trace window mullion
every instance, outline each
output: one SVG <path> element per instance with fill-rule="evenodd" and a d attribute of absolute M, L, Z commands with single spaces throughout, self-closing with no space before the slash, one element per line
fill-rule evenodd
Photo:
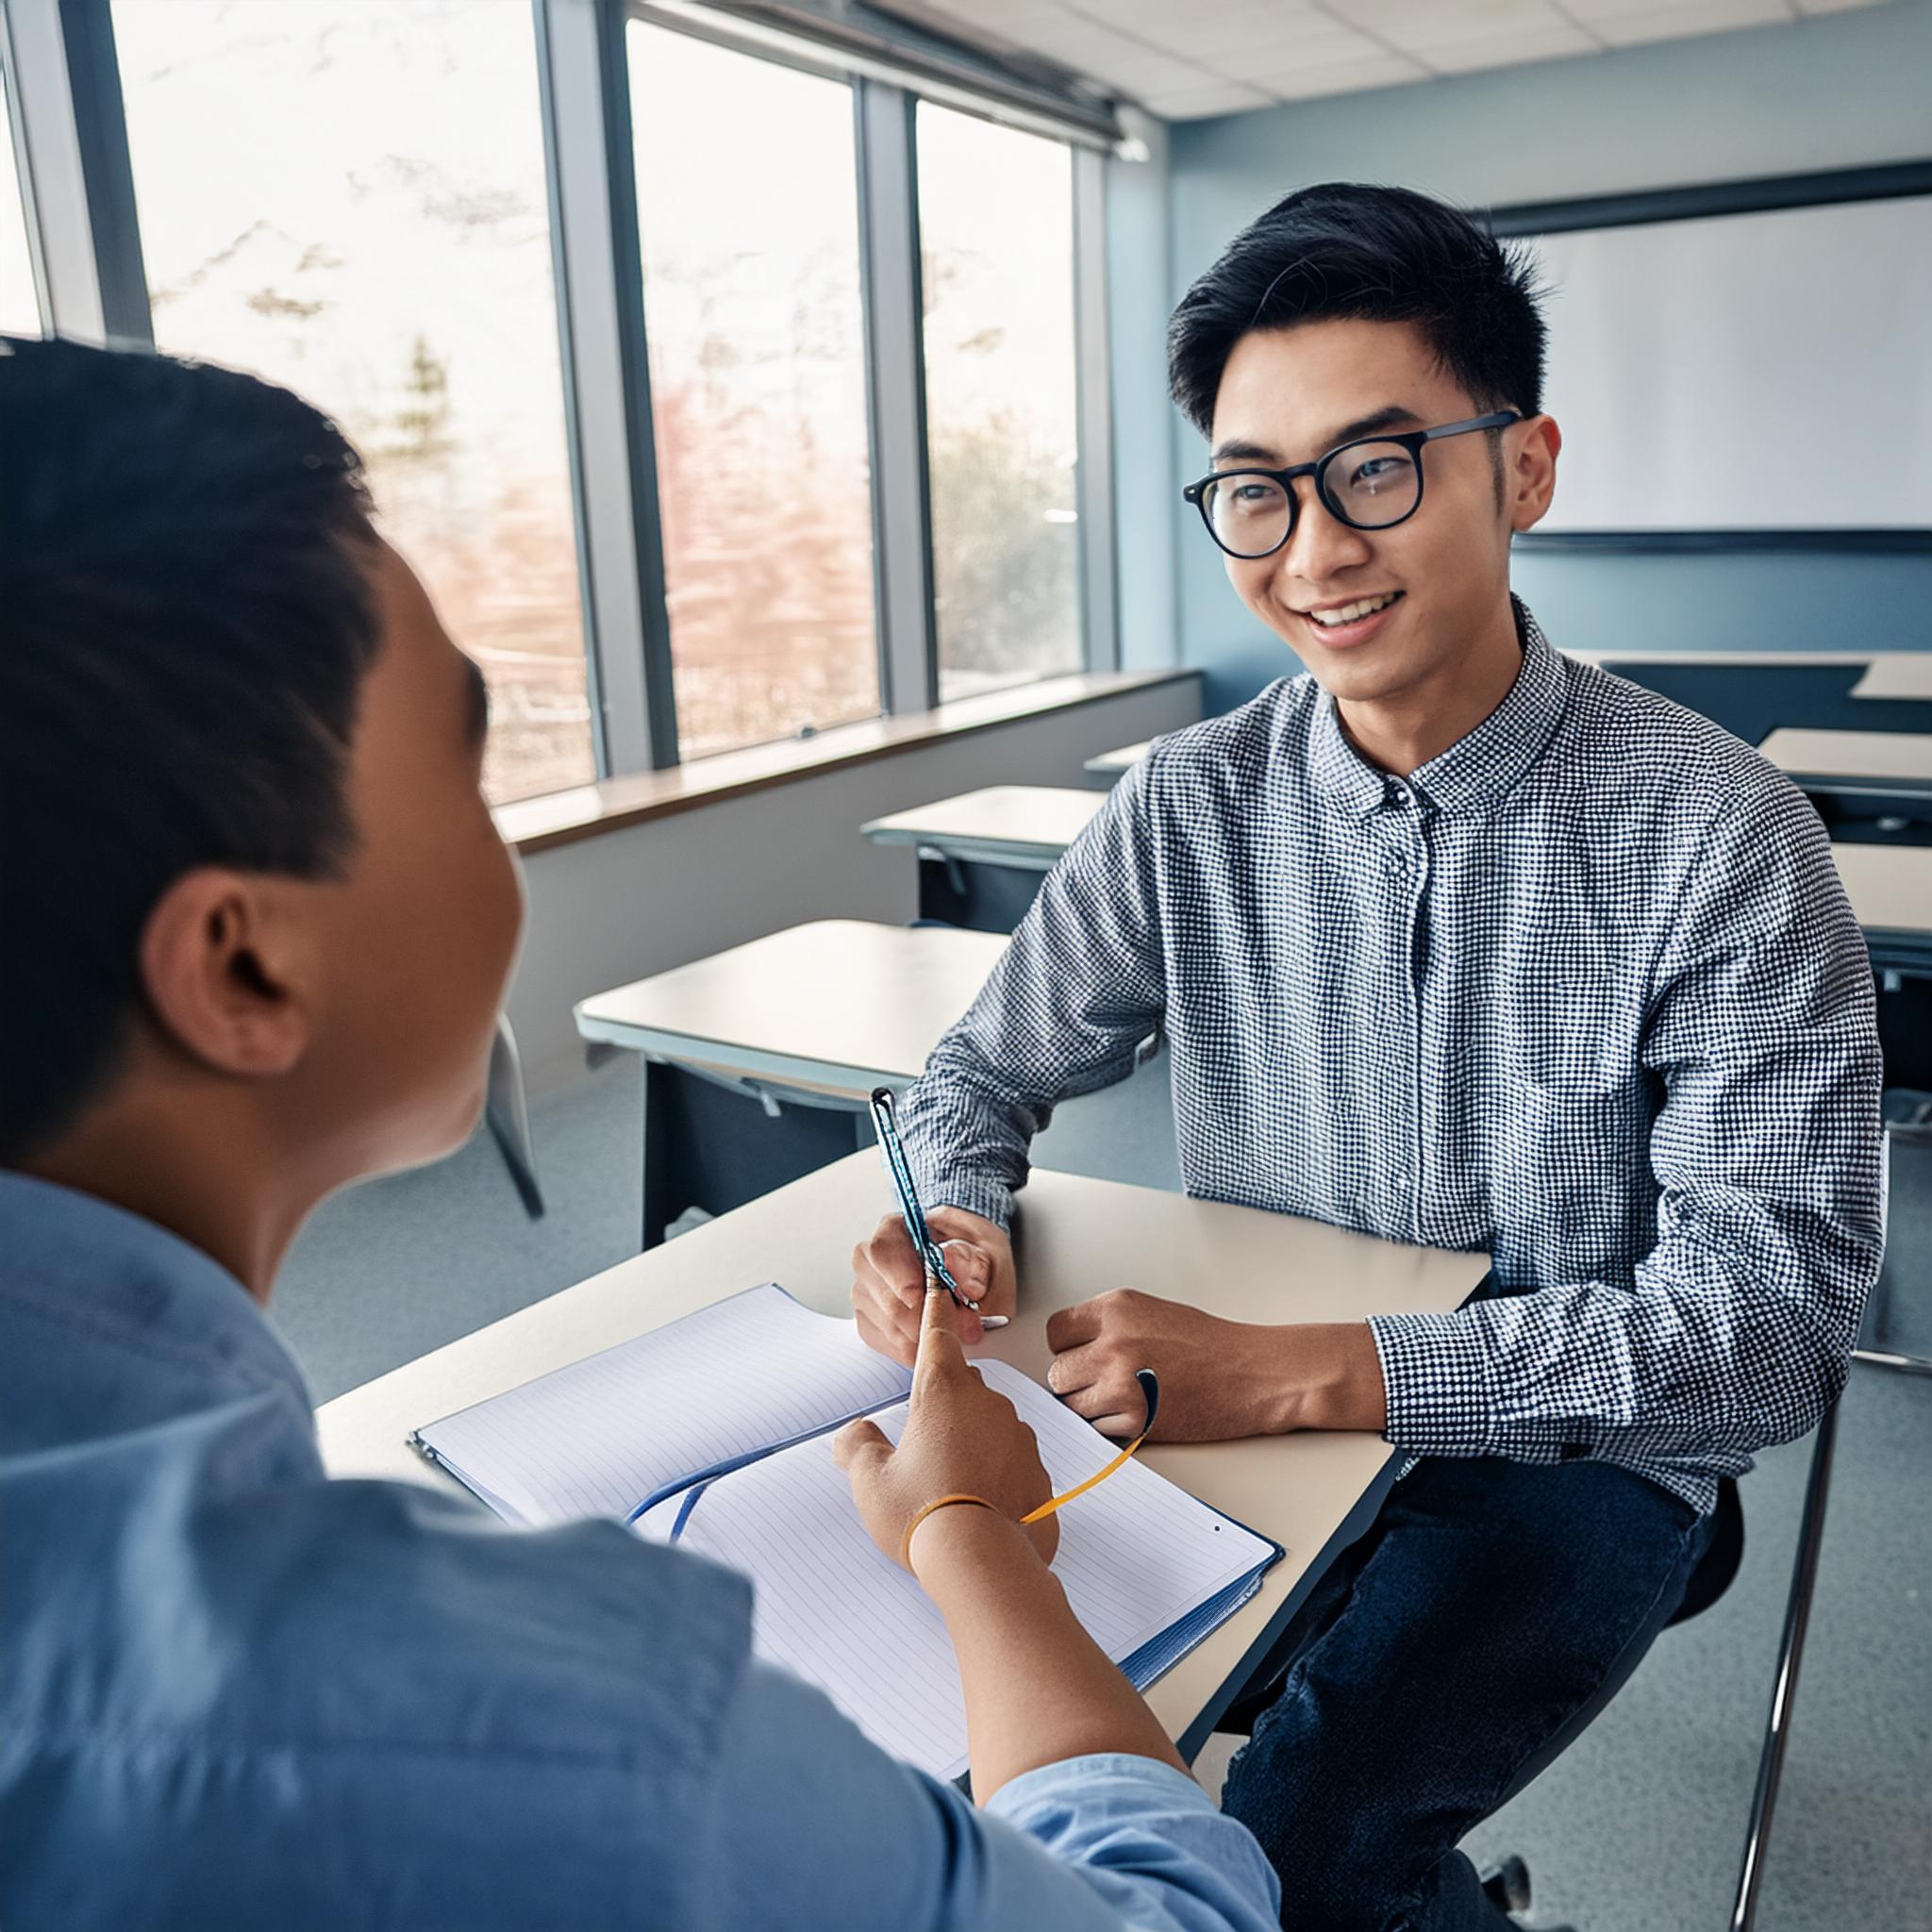
<path fill-rule="evenodd" d="M 912 94 L 896 86 L 860 78 L 854 82 L 874 513 L 874 553 L 882 708 L 892 713 L 930 709 L 939 701 L 925 412 L 922 289 Z"/>
<path fill-rule="evenodd" d="M 1107 295 L 1106 205 L 1108 157 L 1082 148 L 1073 152 L 1077 461 L 1075 481 L 1083 657 L 1087 670 L 1117 670 L 1120 660 L 1113 493 L 1112 406 Z"/>
<path fill-rule="evenodd" d="M 612 775 L 673 765 L 678 758 L 653 446 L 622 14 L 593 0 L 535 0 L 568 426 L 600 774 Z"/>

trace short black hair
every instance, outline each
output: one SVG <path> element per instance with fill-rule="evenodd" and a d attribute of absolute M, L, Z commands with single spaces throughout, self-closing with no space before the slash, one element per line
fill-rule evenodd
<path fill-rule="evenodd" d="M 6 829 L 4 915 L 10 933 L 0 1001 L 0 1164 L 16 1165 L 58 1133 L 111 1080 L 141 1003 L 138 940 L 152 908 L 174 880 L 204 864 L 308 877 L 339 876 L 356 840 L 343 783 L 362 678 L 379 649 L 370 501 L 357 452 L 333 423 L 291 392 L 246 375 L 130 349 L 104 351 L 64 341 L 0 338 L 0 819 Z"/>
<path fill-rule="evenodd" d="M 1414 190 L 1338 181 L 1311 186 L 1289 194 L 1243 230 L 1183 297 L 1171 318 L 1168 333 L 1170 389 L 1174 401 L 1204 435 L 1208 435 L 1223 371 L 1237 342 L 1248 334 L 1335 318 L 1415 324 L 1441 366 L 1458 381 L 1479 411 L 1513 407 L 1527 417 L 1541 413 L 1546 337 L 1533 256 L 1526 244 L 1498 242 L 1470 213 Z"/>

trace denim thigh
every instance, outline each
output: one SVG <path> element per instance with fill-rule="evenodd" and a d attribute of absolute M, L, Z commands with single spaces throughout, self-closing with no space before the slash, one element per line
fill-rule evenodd
<path fill-rule="evenodd" d="M 1393 1922 L 1460 1838 L 1544 1766 L 1622 1685 L 1675 1607 L 1710 1534 L 1710 1520 L 1643 1478 L 1608 1463 L 1526 1465 L 1495 1458 L 1427 1458 L 1396 1486 L 1374 1526 L 1318 1590 L 1290 1633 L 1283 1687 L 1230 1765 L 1223 1807 L 1253 1829 L 1283 1878 L 1285 1924 L 1377 1928 Z"/>

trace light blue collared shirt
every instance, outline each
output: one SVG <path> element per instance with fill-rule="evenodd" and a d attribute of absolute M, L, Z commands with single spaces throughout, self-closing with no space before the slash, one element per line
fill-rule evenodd
<path fill-rule="evenodd" d="M 749 1585 L 733 1574 L 595 1522 L 541 1533 L 509 1529 L 466 1500 L 418 1486 L 325 1479 L 301 1374 L 252 1299 L 208 1257 L 152 1224 L 69 1190 L 0 1173 L 0 1924 L 39 1928 L 156 1926 L 570 1927 L 1136 1927 L 1252 1932 L 1276 1924 L 1276 1883 L 1252 1839 L 1174 1769 L 1125 1755 L 1077 1758 L 1015 1778 L 984 1809 L 878 1751 L 817 1691 L 751 1657 Z"/>

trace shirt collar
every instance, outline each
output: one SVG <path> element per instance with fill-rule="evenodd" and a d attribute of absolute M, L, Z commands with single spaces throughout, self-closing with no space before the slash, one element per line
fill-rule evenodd
<path fill-rule="evenodd" d="M 129 1375 L 111 1374 L 111 1385 L 125 1390 L 125 1408 L 151 1415 L 158 1407 L 179 1412 L 244 1390 L 291 1393 L 306 1415 L 312 1406 L 301 1370 L 243 1285 L 206 1253 L 157 1224 L 93 1196 L 18 1173 L 0 1171 L 0 1303 L 29 1307 L 46 1320 L 32 1355 L 34 1381 L 52 1391 L 63 1381 L 85 1382 L 95 1391 L 95 1422 L 112 1425 L 99 1405 L 111 1399 L 101 1380 L 97 1354 L 104 1346 L 128 1357 Z"/>
<path fill-rule="evenodd" d="M 1498 801 L 1521 779 L 1546 747 L 1559 720 L 1566 695 L 1562 663 L 1524 604 L 1512 593 L 1511 603 L 1524 657 L 1518 677 L 1503 702 L 1488 718 L 1407 779 L 1398 779 L 1368 763 L 1346 738 L 1333 696 L 1324 691 L 1312 724 L 1308 767 L 1314 785 L 1339 807 L 1356 815 L 1365 815 L 1399 791 L 1412 791 L 1426 803 L 1447 811 L 1476 811 Z"/>

